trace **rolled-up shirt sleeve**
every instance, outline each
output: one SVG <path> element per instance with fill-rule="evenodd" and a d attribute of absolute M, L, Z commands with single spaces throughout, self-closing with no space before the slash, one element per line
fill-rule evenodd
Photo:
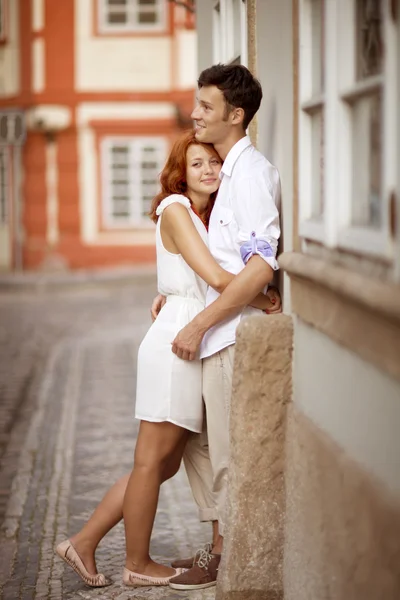
<path fill-rule="evenodd" d="M 254 176 L 249 175 L 240 179 L 235 187 L 232 199 L 233 209 L 238 226 L 237 242 L 239 242 L 242 260 L 245 264 L 253 255 L 257 254 L 270 265 L 273 270 L 278 270 L 276 256 L 280 234 L 279 216 L 278 207 L 280 199 L 280 181 L 278 172 L 274 167 L 270 166 Z"/>

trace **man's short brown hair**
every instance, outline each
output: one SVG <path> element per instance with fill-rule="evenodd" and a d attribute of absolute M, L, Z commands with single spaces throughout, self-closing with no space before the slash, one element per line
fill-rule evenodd
<path fill-rule="evenodd" d="M 223 93 L 226 105 L 227 115 L 234 108 L 242 108 L 244 112 L 243 128 L 246 130 L 249 124 L 260 107 L 262 96 L 262 90 L 260 82 L 255 78 L 247 68 L 242 65 L 229 65 L 217 64 L 202 71 L 198 80 L 198 87 L 216 86 Z"/>

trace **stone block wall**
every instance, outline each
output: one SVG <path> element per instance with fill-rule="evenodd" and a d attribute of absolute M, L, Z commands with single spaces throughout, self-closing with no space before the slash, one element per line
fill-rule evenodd
<path fill-rule="evenodd" d="M 241 323 L 237 332 L 231 413 L 230 417 L 231 451 L 228 521 L 224 541 L 224 550 L 217 587 L 217 600 L 281 600 L 283 596 L 283 545 L 285 502 L 284 477 L 284 449 L 287 405 L 292 396 L 292 319 L 285 315 L 250 317 Z"/>

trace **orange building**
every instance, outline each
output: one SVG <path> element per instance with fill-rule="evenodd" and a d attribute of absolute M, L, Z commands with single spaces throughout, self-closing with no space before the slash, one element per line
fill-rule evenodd
<path fill-rule="evenodd" d="M 154 261 L 154 228 L 146 214 L 158 186 L 158 177 L 172 141 L 183 127 L 189 125 L 196 77 L 196 35 L 194 17 L 189 1 L 186 8 L 170 0 L 0 0 L 0 268 L 4 270 L 50 268 L 83 268 Z"/>

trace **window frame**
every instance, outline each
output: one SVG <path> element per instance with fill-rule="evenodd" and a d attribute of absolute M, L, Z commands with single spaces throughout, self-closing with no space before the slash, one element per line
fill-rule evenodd
<path fill-rule="evenodd" d="M 9 174 L 10 166 L 10 152 L 8 147 L 4 145 L 0 145 L 0 153 L 4 158 L 4 181 L 0 182 L 0 227 L 7 227 L 9 224 L 10 215 L 9 214 L 9 182 L 10 172 Z"/>
<path fill-rule="evenodd" d="M 247 4 L 246 0 L 213 0 L 213 63 L 238 63 L 247 66 L 248 61 L 247 40 Z M 235 16 L 234 3 L 239 1 L 239 24 L 235 23 Z M 239 48 L 235 44 L 235 30 L 240 31 L 240 39 Z"/>
<path fill-rule="evenodd" d="M 396 70 L 399 66 L 397 55 L 398 34 L 397 25 L 392 18 L 388 1 L 383 1 L 383 37 L 385 44 L 385 55 L 382 75 L 371 77 L 357 82 L 355 61 L 356 43 L 356 29 L 355 25 L 357 0 L 325 1 L 325 92 L 323 100 L 325 104 L 324 143 L 324 211 L 319 221 L 311 218 L 312 204 L 311 186 L 312 178 L 310 143 L 310 127 L 304 115 L 306 98 L 305 91 L 309 88 L 311 58 L 310 53 L 310 7 L 313 0 L 300 0 L 300 27 L 299 124 L 299 234 L 303 239 L 319 242 L 329 247 L 373 257 L 378 257 L 389 262 L 394 259 L 394 243 L 390 230 L 390 194 L 397 189 L 397 135 L 398 119 L 396 112 L 398 77 Z M 352 225 L 353 194 L 352 185 L 353 180 L 352 159 L 353 138 L 351 130 L 351 100 L 365 95 L 382 85 L 382 96 L 381 199 L 381 223 L 379 228 L 368 225 Z"/>
<path fill-rule="evenodd" d="M 168 20 L 167 2 L 163 0 L 156 0 L 156 8 L 160 17 L 159 22 L 155 24 L 142 24 L 138 23 L 116 24 L 109 24 L 106 19 L 108 6 L 107 5 L 107 0 L 96 0 L 97 4 L 98 26 L 98 33 L 101 35 L 119 35 L 144 33 L 148 34 L 155 33 L 162 33 L 167 30 Z M 138 0 L 127 0 L 127 9 L 132 11 L 140 9 L 137 3 Z"/>
<path fill-rule="evenodd" d="M 141 187 L 143 174 L 142 169 L 135 169 L 134 164 L 143 149 L 146 145 L 155 147 L 160 154 L 159 164 L 157 178 L 165 163 L 167 152 L 167 139 L 161 136 L 140 136 L 118 135 L 107 135 L 101 141 L 101 155 L 100 155 L 102 179 L 102 200 L 101 204 L 102 216 L 102 222 L 107 229 L 117 230 L 138 228 L 143 229 L 153 228 L 153 224 L 149 217 L 143 215 L 143 196 Z M 110 152 L 111 148 L 118 144 L 125 145 L 131 148 L 133 158 L 133 162 L 129 162 L 129 191 L 131 206 L 130 215 L 126 218 L 117 219 L 113 215 L 113 208 L 111 184 L 111 167 Z M 136 194 L 140 197 L 142 204 L 139 208 L 133 204 L 133 199 Z"/>
<path fill-rule="evenodd" d="M 326 236 L 324 213 L 326 209 L 326 188 L 324 184 L 324 211 L 319 219 L 313 216 L 313 204 L 314 200 L 312 191 L 313 181 L 313 117 L 315 112 L 320 110 L 325 113 L 324 123 L 326 128 L 326 110 L 327 92 L 326 88 L 327 82 L 325 81 L 324 89 L 314 93 L 313 88 L 313 60 L 312 0 L 300 0 L 299 24 L 300 32 L 299 59 L 300 63 L 299 92 L 299 194 L 301 201 L 299 205 L 299 235 L 322 243 Z M 324 175 L 326 172 L 326 149 L 324 145 Z M 325 44 L 327 32 L 325 27 Z"/>
<path fill-rule="evenodd" d="M 0 9 L 2 17 L 1 21 L 0 34 L 0 44 L 2 44 L 6 43 L 7 39 L 8 29 L 7 24 L 8 26 L 8 11 L 7 0 L 0 0 Z"/>

